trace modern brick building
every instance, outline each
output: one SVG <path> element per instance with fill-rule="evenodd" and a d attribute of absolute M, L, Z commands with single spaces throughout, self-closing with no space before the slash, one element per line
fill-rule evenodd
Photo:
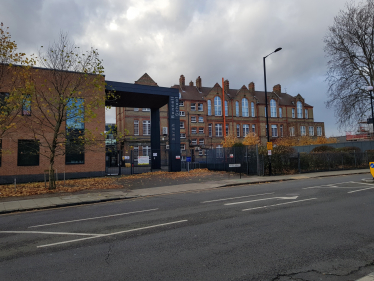
<path fill-rule="evenodd" d="M 197 161 L 204 156 L 204 148 L 220 148 L 224 137 L 224 130 L 226 130 L 226 135 L 235 134 L 239 139 L 243 139 L 248 132 L 255 132 L 260 138 L 263 145 L 266 141 L 265 92 L 255 90 L 255 85 L 252 81 L 248 86 L 244 85 L 239 89 L 231 89 L 228 80 L 224 81 L 224 98 L 221 85 L 217 83 L 205 88 L 199 75 L 195 83 L 191 81 L 187 86 L 185 78 L 182 74 L 179 79 L 179 84 L 171 87 L 179 90 L 180 96 L 179 106 L 180 112 L 180 135 L 182 160 L 191 155 L 191 150 L 194 150 L 194 154 Z M 314 122 L 313 106 L 307 104 L 301 95 L 292 96 L 281 91 L 281 85 L 274 86 L 272 91 L 268 91 L 268 104 L 270 141 L 281 137 L 294 136 L 308 136 L 312 137 L 325 136 L 324 122 Z M 126 133 L 124 148 L 127 152 L 133 148 L 138 155 L 150 155 L 150 114 L 148 108 L 116 108 L 118 130 Z M 167 107 L 160 108 L 160 133 L 162 137 L 161 144 L 167 154 L 168 143 L 167 120 Z M 157 86 L 157 83 L 145 73 L 135 84 Z M 223 112 L 225 107 L 226 128 L 224 128 Z"/>

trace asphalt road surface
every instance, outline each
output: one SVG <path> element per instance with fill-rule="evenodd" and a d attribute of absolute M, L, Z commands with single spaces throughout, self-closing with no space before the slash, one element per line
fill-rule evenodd
<path fill-rule="evenodd" d="M 73 207 L 4 215 L 0 216 L 0 280 L 282 280 L 356 280 L 374 271 L 374 184 L 362 183 L 361 179 L 370 175 L 354 175 L 350 176 L 331 177 L 250 185 L 113 202 Z"/>

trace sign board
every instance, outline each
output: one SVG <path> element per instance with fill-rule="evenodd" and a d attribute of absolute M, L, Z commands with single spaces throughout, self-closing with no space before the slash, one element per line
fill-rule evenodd
<path fill-rule="evenodd" d="M 268 155 L 271 156 L 272 154 L 271 150 L 268 150 Z"/>
<path fill-rule="evenodd" d="M 186 162 L 191 162 L 191 157 L 186 157 Z"/>
<path fill-rule="evenodd" d="M 230 154 L 230 158 L 233 158 L 235 156 L 232 154 Z"/>
<path fill-rule="evenodd" d="M 272 150 L 273 147 L 272 142 L 267 142 L 267 150 Z"/>
<path fill-rule="evenodd" d="M 129 160 L 130 158 L 130 156 L 122 156 L 122 160 L 124 161 L 125 160 Z"/>
<path fill-rule="evenodd" d="M 180 156 L 176 156 L 176 159 L 179 160 L 180 160 Z"/>
<path fill-rule="evenodd" d="M 153 153 L 153 157 L 157 157 L 157 153 Z"/>
<path fill-rule="evenodd" d="M 374 162 L 369 162 L 369 165 L 371 174 L 373 177 L 374 179 Z"/>
<path fill-rule="evenodd" d="M 138 165 L 149 165 L 149 156 L 138 156 Z"/>
<path fill-rule="evenodd" d="M 241 167 L 241 164 L 229 164 L 230 169 L 232 167 Z"/>

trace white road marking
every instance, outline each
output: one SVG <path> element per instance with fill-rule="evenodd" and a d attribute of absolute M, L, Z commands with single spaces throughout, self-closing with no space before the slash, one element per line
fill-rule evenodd
<path fill-rule="evenodd" d="M 357 188 L 359 187 L 345 186 L 336 186 L 338 185 L 351 183 L 356 184 L 366 185 L 370 185 L 372 184 L 358 182 L 350 181 L 348 182 L 344 182 L 331 184 L 325 185 L 315 186 L 303 188 L 301 189 L 305 189 L 322 188 L 330 188 L 347 189 L 352 189 Z"/>
<path fill-rule="evenodd" d="M 181 221 L 177 221 L 166 223 L 149 226 L 133 229 L 122 231 L 106 234 L 102 234 L 99 236 L 94 236 L 78 239 L 71 240 L 49 244 L 37 246 L 37 248 L 41 248 L 46 247 L 58 245 L 70 243 L 81 241 L 91 239 L 103 237 L 115 235 L 125 233 L 137 231 L 147 229 L 163 226 L 180 223 L 188 221 L 189 220 L 179 220 Z"/>
<path fill-rule="evenodd" d="M 346 193 L 353 193 L 367 190 L 374 189 L 374 187 L 369 187 L 371 188 L 366 188 L 352 191 Z"/>
<path fill-rule="evenodd" d="M 297 199 L 298 196 L 295 196 L 291 197 L 276 197 L 260 199 L 247 201 L 237 202 L 231 203 L 227 203 L 223 205 L 232 205 L 248 203 L 260 201 L 275 199 L 288 200 Z"/>
<path fill-rule="evenodd" d="M 154 209 L 151 209 L 138 211 L 123 213 L 116 214 L 104 216 L 95 217 L 89 218 L 81 219 L 66 221 L 59 222 L 46 224 L 31 226 L 27 227 L 30 228 L 34 228 L 44 226 L 54 225 L 61 224 L 76 222 L 90 220 L 105 218 L 119 216 L 131 214 L 141 213 L 146 212 L 158 210 L 158 208 Z"/>
<path fill-rule="evenodd" d="M 274 192 L 270 193 L 266 193 L 253 195 L 249 195 L 237 197 L 226 198 L 214 200 L 204 201 L 200 203 L 207 203 L 214 202 L 223 201 L 237 199 L 248 197 L 252 197 L 266 195 L 274 194 Z"/>
<path fill-rule="evenodd" d="M 59 232 L 48 232 L 30 231 L 0 231 L 0 233 L 4 233 L 19 234 L 46 234 L 51 235 L 49 234 L 60 235 L 67 235 L 84 236 L 102 236 L 102 234 L 97 234 L 81 233 L 77 233 Z"/>
<path fill-rule="evenodd" d="M 254 210 L 257 209 L 266 208 L 270 207 L 283 205 L 296 203 L 299 202 L 308 201 L 318 199 L 316 198 L 312 198 L 308 199 L 300 200 L 288 202 L 277 204 L 265 206 L 258 207 L 246 209 L 241 210 L 244 211 Z"/>

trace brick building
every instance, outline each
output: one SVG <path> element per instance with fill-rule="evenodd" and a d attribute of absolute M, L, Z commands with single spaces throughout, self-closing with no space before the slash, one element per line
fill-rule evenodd
<path fill-rule="evenodd" d="M 54 108 L 53 100 L 44 95 L 44 102 L 36 106 L 35 99 L 43 100 L 40 95 L 32 94 L 29 100 L 23 102 L 22 109 L 18 113 L 14 122 L 18 125 L 0 138 L 0 175 L 0 183 L 11 183 L 17 178 L 17 182 L 25 182 L 43 180 L 45 171 L 49 169 L 49 160 L 46 156 L 50 152 L 46 148 L 50 143 L 53 133 L 53 122 L 48 122 L 58 115 L 58 110 Z M 72 143 L 59 146 L 59 151 L 56 155 L 54 167 L 61 181 L 64 172 L 67 178 L 95 176 L 105 176 L 105 139 L 102 148 L 88 149 L 86 145 L 79 150 L 67 149 L 73 147 Z M 105 129 L 105 106 L 100 107 L 94 110 L 96 117 L 92 122 L 85 122 L 85 101 L 93 99 L 92 94 L 95 90 L 96 96 L 105 97 L 105 89 L 99 90 L 88 85 L 74 102 L 78 106 L 82 103 L 82 112 L 74 114 L 74 109 L 69 114 L 75 118 L 62 124 L 60 134 L 60 140 L 68 129 L 71 133 L 71 137 L 76 130 L 81 134 L 88 129 L 97 140 L 103 139 L 102 133 Z M 52 74 L 66 80 L 75 79 L 80 75 L 83 80 L 88 81 L 96 75 L 86 75 L 74 72 L 66 72 L 48 69 L 33 68 L 30 74 L 35 84 L 35 92 L 40 87 L 44 87 L 51 96 L 56 94 L 54 86 L 50 83 Z M 7 84 L 2 84 L 0 94 L 0 99 L 5 97 L 10 90 Z M 11 81 L 12 77 L 8 77 L 3 81 Z M 39 107 L 45 107 L 49 110 L 43 109 Z M 69 128 L 68 122 L 72 123 Z"/>
<path fill-rule="evenodd" d="M 180 97 L 180 136 L 182 161 L 186 156 L 190 156 L 193 149 L 197 161 L 204 156 L 204 148 L 220 148 L 224 137 L 224 130 L 226 130 L 226 135 L 234 133 L 241 140 L 250 132 L 256 133 L 260 137 L 262 144 L 266 142 L 265 92 L 255 90 L 255 85 L 252 81 L 248 86 L 243 85 L 240 89 L 230 89 L 228 80 L 224 81 L 224 99 L 221 85 L 217 83 L 209 87 L 203 87 L 200 76 L 196 79 L 196 83 L 191 81 L 187 86 L 185 82 L 185 77 L 181 75 L 178 84 L 171 87 L 179 89 Z M 281 85 L 274 86 L 272 91 L 268 91 L 268 104 L 270 141 L 281 137 L 294 136 L 325 136 L 324 122 L 314 122 L 313 106 L 307 104 L 301 95 L 292 96 L 281 91 Z M 150 131 L 150 114 L 148 108 L 116 108 L 118 130 L 122 132 L 126 131 L 124 147 L 126 152 L 132 147 L 138 155 L 150 155 L 149 139 Z M 168 137 L 167 126 L 167 107 L 160 108 L 160 132 L 162 137 L 161 144 L 167 152 Z M 135 84 L 158 86 L 146 73 Z M 224 128 L 223 113 L 225 107 L 226 128 Z"/>

